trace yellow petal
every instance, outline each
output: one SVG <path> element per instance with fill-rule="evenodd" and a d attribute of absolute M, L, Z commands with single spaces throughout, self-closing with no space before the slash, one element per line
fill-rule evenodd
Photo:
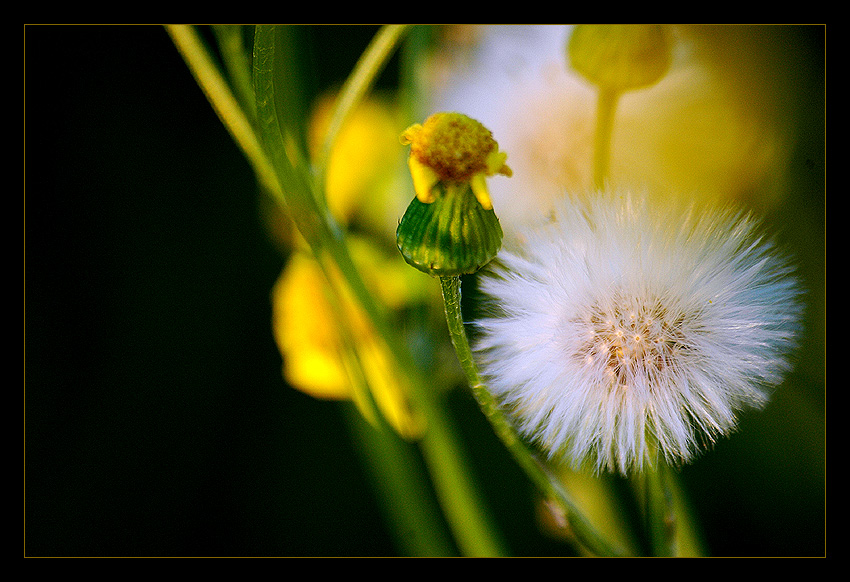
<path fill-rule="evenodd" d="M 483 208 L 486 210 L 492 209 L 492 202 L 489 193 L 486 181 L 486 177 L 484 173 L 475 173 L 470 180 L 470 185 L 473 193 Z"/>
<path fill-rule="evenodd" d="M 395 171 L 394 164 L 387 162 L 398 154 L 396 121 L 392 107 L 377 97 L 363 100 L 341 127 L 327 159 L 325 186 L 325 196 L 332 215 L 341 223 L 348 224 L 355 219 L 373 219 L 384 214 L 389 189 L 386 185 Z M 336 94 L 326 94 L 318 99 L 309 125 L 310 152 L 313 159 L 319 159 L 330 124 L 336 99 Z"/>
<path fill-rule="evenodd" d="M 512 175 L 512 170 L 506 165 L 507 154 L 496 150 L 488 154 L 486 161 L 487 169 L 487 175 L 501 174 L 511 178 Z"/>
<path fill-rule="evenodd" d="M 359 358 L 368 387 L 379 409 L 391 426 L 405 439 L 414 439 L 422 435 L 425 425 L 424 419 L 413 410 L 407 396 L 408 387 L 404 384 L 404 380 L 393 367 L 388 348 L 375 338 L 370 338 L 358 346 Z M 368 407 L 354 398 L 355 402 L 361 410 Z M 364 413 L 368 420 L 368 415 Z"/>
<path fill-rule="evenodd" d="M 407 145 L 411 144 L 415 137 L 422 129 L 422 124 L 413 124 L 404 131 L 400 136 L 400 140 L 403 145 Z"/>
<path fill-rule="evenodd" d="M 340 348 L 336 324 L 322 294 L 324 282 L 321 277 L 321 273 L 311 259 L 300 253 L 295 253 L 279 277 L 272 290 L 273 308 L 273 326 L 274 338 L 283 357 L 283 375 L 292 386 L 314 397 L 322 399 L 349 399 L 351 392 L 345 373 L 336 356 Z"/>
<path fill-rule="evenodd" d="M 352 397 L 352 392 L 346 371 L 340 364 L 339 359 L 323 351 L 309 349 L 309 346 L 304 348 L 289 350 L 285 355 L 285 360 L 283 368 L 283 376 L 290 385 L 300 391 L 317 399 L 326 400 L 344 400 Z"/>
<path fill-rule="evenodd" d="M 419 161 L 415 156 L 411 155 L 408 159 L 408 165 L 410 170 L 416 196 L 422 203 L 431 203 L 435 200 L 436 196 L 433 191 L 434 186 L 438 183 L 439 177 L 435 171 L 428 166 Z"/>

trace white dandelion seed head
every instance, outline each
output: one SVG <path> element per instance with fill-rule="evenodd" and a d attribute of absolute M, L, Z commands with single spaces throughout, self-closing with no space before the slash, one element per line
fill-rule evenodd
<path fill-rule="evenodd" d="M 596 469 L 629 472 L 653 460 L 654 451 L 674 463 L 686 462 L 717 438 L 733 430 L 740 410 L 765 405 L 772 387 L 781 382 L 798 329 L 801 312 L 800 291 L 788 260 L 758 233 L 758 224 L 747 216 L 721 211 L 699 213 L 673 205 L 653 206 L 640 196 L 605 194 L 580 202 L 565 202 L 557 206 L 553 220 L 530 233 L 522 253 L 503 253 L 481 280 L 482 291 L 496 311 L 477 322 L 479 333 L 476 348 L 488 386 L 515 418 L 520 431 L 556 456 L 569 458 L 575 466 L 591 463 Z"/>

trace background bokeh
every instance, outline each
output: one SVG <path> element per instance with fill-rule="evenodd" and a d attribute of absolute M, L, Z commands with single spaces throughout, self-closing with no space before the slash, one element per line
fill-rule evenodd
<path fill-rule="evenodd" d="M 25 31 L 25 556 L 386 556 L 399 552 L 351 432 L 350 406 L 315 400 L 285 385 L 270 325 L 270 290 L 285 261 L 260 214 L 260 198 L 252 172 L 192 78 L 163 28 L 156 26 L 26 26 Z M 806 106 L 797 110 L 806 129 L 792 158 L 790 197 L 774 218 L 784 226 L 781 236 L 798 258 L 811 305 L 797 367 L 765 412 L 744 415 L 739 431 L 681 473 L 713 555 L 819 556 L 825 554 L 825 362 L 824 27 L 806 27 L 785 35 L 807 64 L 794 76 Z M 493 511 L 515 555 L 571 555 L 572 549 L 540 531 L 529 486 L 491 434 L 472 400 L 460 389 L 448 398 Z M 310 96 L 341 83 L 374 33 L 373 26 L 309 26 L 299 30 L 313 65 L 305 89 Z M 378 85 L 392 89 L 398 75 L 394 58 Z"/>

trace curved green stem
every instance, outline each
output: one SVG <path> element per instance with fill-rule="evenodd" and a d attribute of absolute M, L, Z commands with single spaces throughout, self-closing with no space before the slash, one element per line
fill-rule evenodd
<path fill-rule="evenodd" d="M 372 86 L 377 76 L 396 47 L 399 41 L 407 30 L 407 26 L 397 25 L 389 25 L 380 29 L 361 57 L 340 91 L 320 153 L 317 165 L 320 175 L 325 172 L 331 148 L 341 128 L 352 112 Z"/>
<path fill-rule="evenodd" d="M 275 27 L 258 26 L 255 35 L 255 91 L 259 124 L 267 154 L 277 172 L 280 186 L 276 191 L 289 208 L 299 230 L 318 257 L 332 261 L 339 270 L 393 357 L 400 373 L 406 377 L 411 386 L 414 403 L 424 414 L 427 426 L 421 445 L 443 507 L 463 552 L 468 555 L 481 556 L 501 555 L 502 548 L 482 504 L 455 436 L 423 375 L 363 281 L 349 254 L 342 232 L 314 192 L 314 184 L 302 165 L 295 165 L 292 141 L 285 136 L 278 121 L 274 97 Z"/>
<path fill-rule="evenodd" d="M 258 27 L 255 33 L 254 62 L 254 93 L 256 97 L 257 131 L 234 95 L 192 26 L 167 26 L 167 31 L 216 112 L 252 166 L 260 184 L 280 204 L 288 209 L 299 230 L 325 269 L 331 261 L 337 267 L 364 309 L 414 390 L 413 396 L 426 418 L 428 429 L 420 445 L 430 470 L 444 511 L 463 553 L 474 556 L 503 555 L 502 546 L 483 507 L 454 434 L 417 366 L 363 282 L 349 254 L 341 231 L 315 193 L 315 183 L 300 157 L 294 138 L 282 131 L 277 114 L 274 96 L 275 29 L 269 26 Z"/>
<path fill-rule="evenodd" d="M 513 426 L 502 412 L 496 400 L 487 388 L 477 368 L 464 326 L 461 305 L 461 280 L 456 276 L 440 278 L 448 328 L 457 356 L 470 384 L 474 396 L 498 436 L 520 466 L 544 495 L 557 501 L 562 508 L 574 533 L 582 545 L 592 553 L 602 556 L 615 556 L 621 554 L 620 550 L 609 544 L 579 511 L 557 479 L 520 439 Z"/>

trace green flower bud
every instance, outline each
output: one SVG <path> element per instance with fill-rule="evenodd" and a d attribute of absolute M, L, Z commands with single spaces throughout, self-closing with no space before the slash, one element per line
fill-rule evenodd
<path fill-rule="evenodd" d="M 661 25 L 577 25 L 570 38 L 568 52 L 571 66 L 584 77 L 601 88 L 618 92 L 633 90 L 651 85 L 659 81 L 669 69 L 671 60 L 671 43 L 668 30 Z"/>
<path fill-rule="evenodd" d="M 492 260 L 500 250 L 503 234 L 502 229 L 493 209 L 484 209 L 468 186 L 462 191 L 447 188 L 440 183 L 433 189 L 437 192 L 433 202 L 425 203 L 414 197 L 397 228 L 397 245 L 406 262 L 419 270 L 434 276 L 450 276 L 474 273 Z"/>

